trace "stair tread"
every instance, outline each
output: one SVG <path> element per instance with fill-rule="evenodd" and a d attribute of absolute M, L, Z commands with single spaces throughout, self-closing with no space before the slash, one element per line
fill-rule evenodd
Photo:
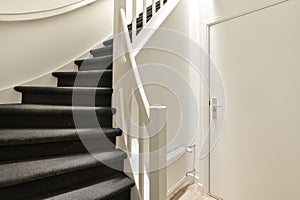
<path fill-rule="evenodd" d="M 63 94 L 72 94 L 73 92 L 80 93 L 94 93 L 98 94 L 99 93 L 104 94 L 108 94 L 113 92 L 113 90 L 112 88 L 108 88 L 102 87 L 103 88 L 97 87 L 54 87 L 36 86 L 18 86 L 14 88 L 14 89 L 19 92 L 34 93 L 40 93 L 49 94 L 53 93 L 58 94 L 56 93 Z"/>
<path fill-rule="evenodd" d="M 113 51 L 113 45 L 109 45 L 107 46 L 106 46 L 99 48 L 91 50 L 90 52 L 92 55 L 101 54 L 108 55 L 112 55 Z"/>
<path fill-rule="evenodd" d="M 152 6 L 153 5 L 147 7 L 147 19 L 151 18 L 152 16 Z M 113 43 L 113 38 L 109 39 L 103 42 L 104 45 L 107 46 L 112 45 Z M 160 9 L 160 2 L 158 2 L 160 1 L 156 2 L 156 10 Z M 143 13 L 140 13 L 139 16 L 139 18 L 142 17 Z M 164 4 L 168 1 L 166 0 L 162 1 L 164 2 Z"/>
<path fill-rule="evenodd" d="M 62 156 L 31 161 L 20 162 L 0 165 L 0 188 L 2 188 L 14 185 L 55 176 L 89 168 L 97 167 L 104 164 L 101 163 L 108 163 L 116 161 L 125 159 L 127 157 L 125 152 L 118 150 L 113 151 L 97 153 L 92 155 L 88 154 L 82 154 L 74 155 Z"/>
<path fill-rule="evenodd" d="M 109 56 L 104 56 L 95 58 L 83 59 L 77 60 L 76 59 L 75 64 L 79 66 L 83 64 L 83 63 L 86 64 L 100 63 L 101 62 L 108 61 L 106 62 L 111 61 L 112 63 L 113 56 L 111 55 L 107 55 Z"/>
<path fill-rule="evenodd" d="M 66 77 L 70 77 L 83 76 L 90 77 L 99 76 L 99 74 L 104 74 L 102 75 L 108 74 L 112 74 L 112 70 L 106 69 L 108 70 L 98 70 L 82 71 L 77 71 L 61 72 L 56 72 L 52 73 L 53 76 L 59 78 L 57 77 L 62 77 L 62 76 Z"/>
<path fill-rule="evenodd" d="M 86 139 L 92 138 L 105 137 L 115 137 L 119 136 L 123 133 L 120 129 L 108 128 L 103 128 L 101 129 L 0 129 L 0 146 L 4 146 L 25 145 L 32 144 L 49 143 L 56 142 L 71 141 L 78 140 L 83 137 Z M 80 133 L 80 138 L 79 136 Z"/>
<path fill-rule="evenodd" d="M 50 200 L 72 200 L 93 199 L 109 199 L 129 189 L 133 186 L 134 186 L 134 182 L 128 177 L 124 174 L 123 173 L 114 176 L 104 181 L 97 183 L 91 184 L 86 186 L 82 186 L 79 188 L 72 191 L 61 194 L 47 198 L 45 199 Z"/>
<path fill-rule="evenodd" d="M 73 111 L 85 113 L 85 112 L 89 113 L 93 111 L 95 111 L 100 114 L 107 115 L 115 114 L 116 109 L 109 107 L 95 107 L 75 106 L 70 106 L 50 105 L 41 105 L 21 104 L 1 104 L 0 107 L 0 116 L 3 115 L 20 115 L 33 114 L 31 115 L 40 114 L 71 114 L 72 116 Z"/>
<path fill-rule="evenodd" d="M 109 39 L 105 41 L 102 43 L 106 46 L 112 45 L 113 43 L 113 39 Z"/>

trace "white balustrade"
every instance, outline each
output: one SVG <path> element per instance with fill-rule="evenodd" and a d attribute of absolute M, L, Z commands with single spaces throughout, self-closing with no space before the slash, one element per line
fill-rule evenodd
<path fill-rule="evenodd" d="M 135 166 L 131 167 L 139 170 L 138 180 L 136 181 L 139 194 L 137 195 L 144 200 L 167 200 L 167 175 L 165 166 L 167 162 L 167 153 L 165 148 L 167 144 L 167 131 L 166 127 L 167 119 L 167 108 L 161 105 L 151 106 L 149 102 L 139 73 L 138 68 L 133 51 L 132 43 L 134 42 L 137 35 L 137 29 L 138 7 L 137 0 L 115 0 L 115 19 L 114 34 L 124 33 L 124 43 L 117 40 L 114 41 L 114 58 L 117 57 L 115 49 L 120 49 L 119 45 L 126 44 L 123 48 L 128 59 L 128 70 L 132 70 L 134 77 L 133 83 L 138 91 L 135 96 L 139 111 L 138 115 L 140 127 L 139 131 L 140 136 L 145 134 L 141 131 L 148 131 L 148 133 L 154 130 L 159 130 L 158 133 L 151 133 L 151 137 L 145 139 L 130 136 L 125 139 L 138 140 L 138 149 L 141 156 L 135 161 L 138 163 L 130 163 Z M 123 127 L 127 127 L 131 125 L 124 124 L 132 121 L 124 118 L 129 118 L 130 116 L 126 115 L 126 106 L 130 106 L 124 104 L 124 91 L 120 89 L 120 96 L 119 100 L 121 105 L 118 112 L 121 112 L 121 122 Z M 143 0 L 142 11 L 143 9 L 142 22 L 144 28 L 148 24 L 147 19 L 149 11 L 147 9 L 148 0 Z M 156 0 L 152 0 L 151 11 L 152 13 L 152 17 L 155 17 L 156 11 Z M 128 27 L 128 21 L 132 21 L 131 39 Z M 161 7 L 163 6 L 163 0 L 158 1 Z M 151 154 L 151 152 L 155 152 L 157 151 L 161 152 L 158 154 Z M 127 144 L 134 144 L 127 140 Z M 155 129 L 154 126 L 162 126 Z M 163 165 L 162 169 L 157 167 Z M 149 122 L 151 127 L 147 127 Z M 131 20 L 127 19 L 131 16 Z M 118 65 L 115 61 L 114 65 Z M 125 148 L 129 150 L 133 148 Z"/>

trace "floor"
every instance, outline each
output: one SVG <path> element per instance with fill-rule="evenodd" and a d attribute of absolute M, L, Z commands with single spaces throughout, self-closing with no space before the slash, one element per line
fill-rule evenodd
<path fill-rule="evenodd" d="M 198 189 L 198 187 L 195 183 L 194 185 L 189 185 L 183 188 L 179 191 L 172 197 L 168 200 L 216 200 L 216 199 L 209 196 L 200 192 Z"/>

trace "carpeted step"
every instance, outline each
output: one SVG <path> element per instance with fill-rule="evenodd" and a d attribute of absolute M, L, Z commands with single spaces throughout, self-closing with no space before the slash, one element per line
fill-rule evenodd
<path fill-rule="evenodd" d="M 108 40 L 107 40 L 103 42 L 104 46 L 114 45 L 113 44 L 113 38 Z M 139 34 L 142 29 L 141 27 L 139 28 L 137 28 L 137 34 Z M 131 31 L 128 27 L 129 31 L 130 36 L 131 38 Z M 130 25 L 127 26 L 130 27 L 132 26 Z"/>
<path fill-rule="evenodd" d="M 99 107 L 61 106 L 39 105 L 13 104 L 0 105 L 0 128 L 64 128 L 74 128 L 76 123 L 76 127 L 79 128 L 106 127 L 112 127 L 112 115 L 116 112 L 115 109 L 108 107 Z"/>
<path fill-rule="evenodd" d="M 104 40 L 103 45 L 106 46 L 113 45 L 113 39 L 109 39 L 105 41 Z"/>
<path fill-rule="evenodd" d="M 73 87 L 75 83 L 76 87 L 112 87 L 112 70 L 91 70 L 91 71 L 71 72 L 55 72 L 54 71 L 53 76 L 58 78 L 58 87 Z"/>
<path fill-rule="evenodd" d="M 150 18 L 151 20 L 152 14 L 152 6 L 153 5 L 147 7 L 147 20 L 149 21 Z M 110 40 L 107 40 L 103 42 L 104 46 L 114 45 L 113 44 L 113 39 L 108 39 Z M 158 0 L 156 3 L 156 10 L 157 12 L 160 8 L 160 3 Z M 138 19 L 142 21 L 142 17 L 143 13 L 140 13 Z M 164 5 L 167 1 L 168 0 L 164 0 Z M 139 25 L 138 28 L 142 27 L 143 26 Z M 129 29 L 131 29 L 131 25 L 130 24 Z"/>
<path fill-rule="evenodd" d="M 119 129 L 107 128 L 99 129 L 97 129 L 24 129 L 0 129 L 0 161 L 3 162 L 13 161 L 23 159 L 30 159 L 42 157 L 57 156 L 57 155 L 81 153 L 87 152 L 84 144 L 88 144 L 90 149 L 94 152 L 107 151 L 115 149 L 116 137 L 121 135 L 122 131 Z M 83 144 L 81 140 L 85 143 Z"/>
<path fill-rule="evenodd" d="M 112 88 L 98 88 L 76 87 L 46 87 L 24 86 L 15 87 L 15 90 L 22 93 L 22 104 L 29 104 L 52 105 L 58 105 L 79 106 L 111 106 L 111 96 L 113 91 Z M 85 80 L 80 80 L 78 81 L 82 82 Z"/>
<path fill-rule="evenodd" d="M 128 32 L 129 30 L 129 35 L 132 40 L 132 34 L 131 25 L 129 25 L 130 30 L 129 28 Z M 142 27 L 136 29 L 136 33 L 137 35 L 142 31 Z M 142 26 L 142 22 L 141 22 L 139 26 Z M 113 43 L 113 39 L 111 39 L 112 44 Z"/>
<path fill-rule="evenodd" d="M 160 1 L 157 1 L 156 4 L 156 11 L 158 11 L 160 9 L 161 5 L 160 6 Z M 147 12 L 152 12 L 152 5 L 151 5 L 147 7 Z M 164 0 L 164 4 L 165 3 L 168 1 Z M 143 13 L 140 13 L 141 16 Z"/>
<path fill-rule="evenodd" d="M 143 16 L 142 15 L 140 16 L 136 19 L 137 24 L 138 23 L 143 22 Z M 147 23 L 151 18 L 149 15 L 147 18 Z"/>
<path fill-rule="evenodd" d="M 112 151 L 93 154 L 93 156 L 89 154 L 84 154 L 64 156 L 54 157 L 40 160 L 28 161 L 0 165 L 0 199 L 10 200 L 23 199 L 34 199 L 34 197 L 59 190 L 69 187 L 85 183 L 93 180 L 111 176 L 119 173 L 119 170 L 123 171 L 123 160 L 127 157 L 125 153 L 119 150 Z"/>
<path fill-rule="evenodd" d="M 101 57 L 111 55 L 113 54 L 113 45 L 108 45 L 110 46 L 107 46 L 100 48 L 92 50 L 89 52 L 95 57 Z"/>
<path fill-rule="evenodd" d="M 148 17 L 152 17 L 152 6 L 153 5 L 147 7 L 147 15 Z M 156 12 L 160 9 L 161 5 L 160 7 L 160 2 L 158 2 L 160 1 L 156 2 Z M 143 14 L 144 13 L 140 13 L 139 16 L 142 16 Z M 168 1 L 164 0 L 164 4 Z"/>
<path fill-rule="evenodd" d="M 124 174 L 121 173 L 108 178 L 103 180 L 99 180 L 88 184 L 82 185 L 72 188 L 66 189 L 62 191 L 56 193 L 56 195 L 50 195 L 41 197 L 42 199 L 53 200 L 81 200 L 85 199 L 96 200 L 130 200 L 130 189 L 134 186 L 134 182 Z"/>
<path fill-rule="evenodd" d="M 136 27 L 137 29 L 141 29 L 143 27 L 143 23 L 144 22 L 140 21 L 136 24 Z M 132 24 L 129 24 L 128 27 L 128 28 L 131 32 L 132 28 Z M 138 31 L 138 33 L 139 33 L 139 32 Z"/>
<path fill-rule="evenodd" d="M 95 70 L 99 70 L 110 69 L 112 68 L 113 56 L 111 55 L 107 56 L 105 56 L 97 58 L 81 60 L 76 60 L 75 63 L 79 68 L 80 71 Z"/>
<path fill-rule="evenodd" d="M 140 13 L 137 19 L 136 18 L 137 28 L 142 28 L 143 26 L 143 13 Z M 151 20 L 150 19 L 152 18 L 152 7 L 148 7 L 147 10 L 147 22 Z M 131 23 L 128 25 L 128 29 L 131 30 L 132 28 L 132 23 Z M 156 6 L 156 10 L 157 12 L 160 8 L 160 6 Z"/>

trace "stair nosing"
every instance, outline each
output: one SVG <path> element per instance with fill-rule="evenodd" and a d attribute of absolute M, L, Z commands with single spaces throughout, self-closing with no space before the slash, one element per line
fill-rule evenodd
<path fill-rule="evenodd" d="M 108 56 L 103 56 L 94 58 L 82 59 L 76 60 L 73 62 L 77 65 L 82 65 L 82 63 L 87 62 L 85 63 L 94 62 L 101 62 L 101 61 L 113 59 L 113 56 L 111 55 L 106 55 Z"/>
<path fill-rule="evenodd" d="M 23 115 L 21 114 L 26 115 L 33 114 L 31 115 L 40 114 L 49 114 L 49 112 L 52 112 L 52 114 L 73 114 L 73 112 L 84 113 L 95 112 L 99 111 L 101 115 L 110 115 L 115 114 L 116 110 L 115 108 L 107 107 L 96 107 L 76 106 L 71 106 L 53 105 L 27 104 L 3 104 L 1 105 L 0 106 L 0 115 L 10 115 L 8 114 L 16 115 L 14 114 Z"/>
<path fill-rule="evenodd" d="M 18 86 L 14 88 L 17 91 L 23 93 L 29 93 L 38 94 L 36 93 L 43 94 L 76 94 L 83 93 L 94 94 L 92 93 L 99 94 L 111 94 L 113 91 L 113 89 L 109 87 L 57 87 L 39 86 Z"/>
<path fill-rule="evenodd" d="M 92 139 L 104 137 L 111 138 L 116 137 L 122 135 L 122 131 L 120 129 L 110 128 L 102 128 L 102 131 L 95 129 L 83 129 L 79 130 L 75 129 L 0 129 L 0 147 L 14 146 L 19 145 L 25 145 L 38 144 L 53 143 L 71 141 L 78 141 L 83 138 L 88 139 Z M 22 137 L 16 137 L 20 134 L 26 134 Z M 8 137 L 15 134 L 15 137 Z M 23 133 L 19 133 L 20 130 Z M 44 132 L 47 131 L 47 133 Z"/>
<path fill-rule="evenodd" d="M 120 150 L 115 150 L 113 151 L 97 153 L 92 155 L 88 154 L 78 154 L 74 155 L 60 156 L 31 161 L 26 161 L 14 163 L 4 164 L 0 165 L 0 188 L 3 188 L 15 185 L 24 183 L 43 179 L 60 175 L 75 172 L 73 171 L 83 170 L 103 165 L 103 163 L 112 163 L 121 160 L 125 159 L 127 157 L 126 153 Z M 101 162 L 94 158 L 101 155 L 103 158 Z M 22 169 L 22 172 L 16 169 Z M 25 169 L 29 169 L 27 171 L 23 169 Z M 81 161 L 83 163 L 78 163 Z M 48 164 L 50 164 L 50 168 Z"/>
<path fill-rule="evenodd" d="M 106 70 L 97 70 L 81 71 L 74 71 L 58 72 L 53 72 L 52 75 L 57 78 L 64 77 L 72 77 L 76 76 L 75 77 L 79 75 L 80 76 L 92 76 L 96 74 L 96 75 L 101 74 L 105 75 L 106 74 L 111 74 L 113 71 L 109 69 L 104 69 Z"/>
<path fill-rule="evenodd" d="M 135 185 L 134 181 L 132 180 L 127 176 L 123 173 L 119 173 L 119 174 L 114 175 L 104 180 L 102 180 L 104 179 L 98 180 L 100 182 L 95 182 L 91 184 L 83 184 L 77 189 L 66 192 L 63 192 L 59 194 L 55 195 L 51 195 L 50 197 L 46 197 L 45 200 L 63 200 L 70 199 L 70 197 L 73 199 L 83 199 L 92 198 L 90 197 L 91 191 L 92 191 L 96 189 L 97 191 L 96 193 L 92 193 L 93 196 L 92 199 L 109 199 L 114 197 L 129 189 Z M 106 185 L 111 186 L 111 185 L 118 186 L 113 188 L 111 187 L 107 187 Z M 101 189 L 105 189 L 105 191 L 101 191 Z M 98 188 L 100 188 L 100 192 L 99 190 Z M 106 189 L 109 188 L 108 190 Z"/>

